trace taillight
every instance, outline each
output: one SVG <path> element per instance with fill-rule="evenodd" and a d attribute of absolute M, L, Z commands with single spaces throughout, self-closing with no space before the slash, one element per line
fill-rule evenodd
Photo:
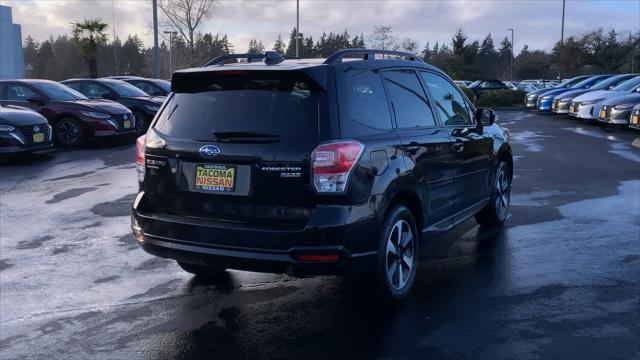
<path fill-rule="evenodd" d="M 136 147 L 137 151 L 136 158 L 136 165 L 139 183 L 144 180 L 145 172 L 145 150 L 146 134 L 138 138 L 136 142 Z"/>
<path fill-rule="evenodd" d="M 356 141 L 342 141 L 336 142 L 321 144 L 314 149 L 311 156 L 313 180 L 316 191 L 323 193 L 340 193 L 345 191 L 350 173 L 351 173 L 364 149 L 364 145 Z"/>

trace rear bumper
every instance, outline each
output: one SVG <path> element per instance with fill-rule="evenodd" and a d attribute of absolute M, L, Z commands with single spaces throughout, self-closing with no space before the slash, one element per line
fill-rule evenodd
<path fill-rule="evenodd" d="M 319 206 L 310 220 L 309 224 L 323 222 L 322 226 L 308 225 L 301 229 L 286 229 L 243 226 L 199 219 L 169 215 L 145 213 L 140 205 L 144 193 L 140 193 L 134 202 L 131 215 L 132 227 L 136 240 L 143 250 L 153 255 L 199 265 L 214 265 L 230 269 L 302 275 L 357 273 L 369 271 L 376 265 L 379 230 L 373 217 L 352 219 L 348 215 L 353 213 L 353 206 Z M 324 217 L 320 222 L 313 217 Z M 312 255 L 312 259 L 305 258 Z"/>

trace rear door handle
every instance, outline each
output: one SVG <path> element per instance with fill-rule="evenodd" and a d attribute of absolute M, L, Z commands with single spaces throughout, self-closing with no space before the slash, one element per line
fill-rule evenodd
<path fill-rule="evenodd" d="M 453 147 L 456 152 L 460 152 L 463 151 L 464 147 L 464 143 L 460 140 L 457 140 L 453 143 Z"/>
<path fill-rule="evenodd" d="M 414 141 L 411 141 L 405 148 L 405 149 L 409 154 L 413 155 L 417 153 L 420 149 L 420 144 Z"/>

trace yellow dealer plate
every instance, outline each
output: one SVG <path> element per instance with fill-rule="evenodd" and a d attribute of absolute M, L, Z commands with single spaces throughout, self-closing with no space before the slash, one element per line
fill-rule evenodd
<path fill-rule="evenodd" d="M 195 189 L 208 192 L 233 192 L 235 188 L 236 172 L 236 167 L 234 166 L 208 164 L 196 165 L 195 184 Z"/>
<path fill-rule="evenodd" d="M 37 133 L 33 134 L 33 142 L 36 143 L 43 142 L 44 140 L 44 134 L 42 133 Z"/>

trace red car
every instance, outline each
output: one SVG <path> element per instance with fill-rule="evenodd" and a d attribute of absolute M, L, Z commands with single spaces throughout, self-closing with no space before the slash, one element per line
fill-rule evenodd
<path fill-rule="evenodd" d="M 80 93 L 62 84 L 48 80 L 23 79 L 19 80 L 6 80 L 0 81 L 0 104 L 24 106 L 32 109 L 44 116 L 53 128 L 55 142 L 60 145 L 71 146 L 80 145 L 90 138 L 121 135 L 135 133 L 136 129 L 133 115 L 126 107 L 114 101 L 106 100 L 91 100 Z"/>

